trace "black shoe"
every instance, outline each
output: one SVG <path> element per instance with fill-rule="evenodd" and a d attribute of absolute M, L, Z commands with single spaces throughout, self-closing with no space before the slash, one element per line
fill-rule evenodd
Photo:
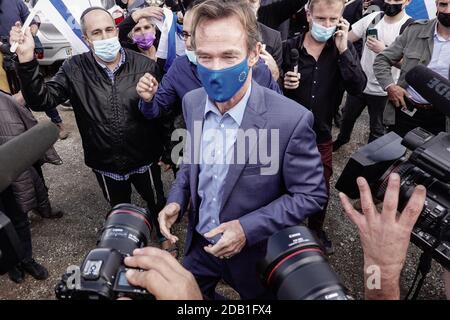
<path fill-rule="evenodd" d="M 64 212 L 60 210 L 53 210 L 53 209 L 49 212 L 45 212 L 41 211 L 40 214 L 43 218 L 48 219 L 58 219 L 64 216 Z"/>
<path fill-rule="evenodd" d="M 37 280 L 44 280 L 48 278 L 49 276 L 47 269 L 43 266 L 38 263 L 33 259 L 29 259 L 31 260 L 24 260 L 21 264 L 21 265 L 25 272 L 26 272 L 31 275 L 31 276 Z"/>
<path fill-rule="evenodd" d="M 316 236 L 317 234 L 318 239 L 322 245 L 323 248 L 325 252 L 323 253 L 328 256 L 334 254 L 334 249 L 332 243 L 328 238 L 325 232 L 323 231 L 316 231 Z"/>
<path fill-rule="evenodd" d="M 19 266 L 15 266 L 15 267 L 11 269 L 8 273 L 8 275 L 11 281 L 12 281 L 19 284 L 23 282 L 24 280 L 25 275 L 23 269 Z"/>
<path fill-rule="evenodd" d="M 338 139 L 334 141 L 333 144 L 333 152 L 335 152 L 342 146 L 346 144 L 347 143 L 342 141 Z"/>

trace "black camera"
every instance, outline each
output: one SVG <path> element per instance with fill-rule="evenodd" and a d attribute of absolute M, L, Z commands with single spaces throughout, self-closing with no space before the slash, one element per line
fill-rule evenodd
<path fill-rule="evenodd" d="M 336 184 L 336 188 L 354 199 L 359 198 L 359 193 L 356 181 L 357 177 L 362 176 L 367 180 L 376 199 L 382 201 L 387 188 L 389 174 L 396 173 L 400 174 L 401 182 L 398 211 L 402 211 L 406 205 L 416 185 L 422 184 L 427 190 L 425 205 L 413 230 L 411 239 L 413 243 L 426 252 L 430 253 L 432 257 L 446 268 L 450 270 L 450 133 L 440 133 L 436 136 L 421 128 L 416 128 L 408 133 L 404 139 L 392 132 L 359 149 L 349 160 Z M 407 159 L 407 149 L 413 151 Z"/>
<path fill-rule="evenodd" d="M 258 266 L 259 272 L 265 285 L 269 287 L 280 300 L 347 300 L 352 299 L 347 295 L 347 291 L 336 274 L 331 268 L 318 242 L 306 226 L 295 226 L 283 230 L 270 237 L 268 241 L 266 255 L 264 259 Z"/>
<path fill-rule="evenodd" d="M 81 268 L 75 268 L 64 275 L 54 290 L 58 299 L 95 300 L 110 300 L 125 297 L 136 299 L 154 299 L 145 289 L 130 285 L 125 277 L 128 269 L 124 264 L 124 257 L 132 255 L 134 249 L 147 246 L 150 239 L 152 227 L 146 210 L 130 204 L 121 204 L 114 207 L 108 215 L 96 248 L 89 252 L 83 262 Z"/>

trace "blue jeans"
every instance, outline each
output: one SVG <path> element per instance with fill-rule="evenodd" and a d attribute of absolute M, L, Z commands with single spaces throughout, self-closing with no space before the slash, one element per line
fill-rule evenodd
<path fill-rule="evenodd" d="M 50 118 L 53 123 L 58 124 L 62 123 L 62 120 L 59 114 L 57 109 L 55 108 L 45 112 L 48 117 Z"/>

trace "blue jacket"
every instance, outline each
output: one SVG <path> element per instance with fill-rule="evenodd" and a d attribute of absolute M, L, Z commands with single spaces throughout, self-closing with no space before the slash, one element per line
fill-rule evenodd
<path fill-rule="evenodd" d="M 181 102 L 186 93 L 195 89 L 202 87 L 197 71 L 197 67 L 188 60 L 187 56 L 182 56 L 176 58 L 168 71 L 164 76 L 158 87 L 157 93 L 151 102 L 147 103 L 142 101 L 139 106 L 141 111 L 147 119 L 153 119 L 158 117 L 177 108 L 181 112 Z M 272 77 L 272 76 L 267 66 L 261 59 L 253 69 L 253 79 L 259 84 L 282 94 L 277 82 Z"/>
<path fill-rule="evenodd" d="M 294 101 L 258 85 L 253 80 L 251 93 L 240 128 L 245 131 L 252 129 L 278 130 L 279 136 L 275 144 L 278 150 L 272 150 L 271 155 L 276 154 L 274 161 L 279 164 L 277 172 L 269 175 L 260 174 L 262 168 L 267 168 L 260 158 L 257 164 L 249 164 L 249 159 L 254 159 L 254 151 L 261 148 L 263 141 L 258 138 L 245 151 L 245 164 L 230 164 L 225 180 L 223 196 L 220 213 L 220 223 L 239 219 L 246 236 L 246 250 L 257 250 L 264 248 L 259 254 L 255 255 L 255 261 L 248 261 L 244 250 L 233 259 L 244 270 L 263 258 L 267 239 L 276 232 L 288 227 L 297 225 L 309 216 L 322 210 L 327 200 L 327 193 L 324 181 L 322 161 L 316 143 L 315 133 L 312 128 L 314 119 L 312 113 Z M 185 254 L 189 252 L 198 219 L 200 200 L 198 195 L 199 165 L 193 161 L 182 164 L 168 197 L 167 203 L 175 202 L 179 204 L 183 213 L 186 209 L 190 200 L 189 223 L 185 245 Z M 201 132 L 194 132 L 195 128 L 202 128 L 207 96 L 206 91 L 202 88 L 188 93 L 183 100 L 183 113 L 188 131 L 193 138 L 185 151 L 192 160 L 198 159 Z M 273 148 L 272 142 L 268 142 L 271 137 L 266 141 Z"/>

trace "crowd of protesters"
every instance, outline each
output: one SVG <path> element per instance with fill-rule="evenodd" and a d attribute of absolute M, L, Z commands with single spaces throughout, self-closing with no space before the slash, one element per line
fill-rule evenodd
<path fill-rule="evenodd" d="M 222 279 L 236 290 L 243 299 L 274 298 L 259 282 L 257 273 L 246 267 L 263 259 L 268 237 L 283 228 L 307 222 L 328 255 L 333 254 L 333 243 L 324 230 L 335 152 L 351 140 L 356 120 L 367 106 L 370 120 L 368 126 L 370 142 L 392 131 L 403 137 L 410 130 L 421 127 L 435 134 L 448 130 L 445 116 L 405 82 L 405 74 L 420 63 L 448 79 L 450 62 L 450 0 L 436 0 L 437 17 L 429 20 L 414 20 L 405 11 L 412 0 L 352 0 L 347 3 L 343 0 L 219 0 L 171 1 L 172 6 L 148 6 L 145 1 L 116 0 L 127 16 L 117 26 L 110 12 L 102 7 L 90 7 L 80 17 L 81 32 L 90 51 L 67 59 L 48 82 L 42 75 L 35 55 L 38 24 L 34 23 L 23 32 L 22 25 L 29 13 L 23 1 L 0 1 L 0 36 L 8 42 L 2 42 L 2 73 L 0 77 L 0 144 L 28 129 L 36 123 L 30 110 L 43 111 L 59 126 L 61 140 L 68 136 L 56 107 L 70 100 L 82 140 L 85 162 L 98 182 L 99 190 L 111 206 L 131 202 L 132 185 L 146 202 L 160 247 L 174 257 L 178 257 L 177 238 L 170 229 L 186 213 L 189 220 L 183 265 L 194 277 L 197 283 L 189 282 L 190 298 L 217 298 L 216 285 Z M 49 277 L 45 267 L 33 259 L 28 215 L 33 211 L 46 218 L 60 218 L 64 213 L 51 209 L 41 165 L 45 162 L 62 165 L 59 157 L 52 148 L 41 161 L 22 174 L 1 196 L 2 208 L 15 207 L 9 211 L 28 257 L 8 273 L 10 280 L 19 283 L 24 280 L 25 272 L 40 280 Z M 278 163 L 278 170 L 271 174 L 260 174 L 267 164 L 258 159 L 255 164 L 247 160 L 252 157 L 251 148 L 244 152 L 246 163 L 228 163 L 227 159 L 240 151 L 235 149 L 240 129 L 278 129 L 277 154 L 272 160 Z M 406 251 L 401 243 L 384 242 L 398 252 L 398 259 L 385 268 L 395 267 L 394 278 L 385 280 L 387 290 L 375 297 L 398 298 L 397 277 L 403 267 Z M 360 229 L 365 257 L 374 257 L 369 241 L 387 241 L 384 237 L 369 239 L 362 234 L 364 227 L 346 197 L 341 195 L 344 210 Z M 423 205 L 425 190 L 419 186 L 411 199 L 417 213 L 396 230 L 399 239 L 410 231 Z M 171 136 L 175 129 L 184 129 L 195 138 L 182 152 L 174 152 L 179 142 Z M 164 195 L 161 171 L 173 170 L 175 181 L 169 194 Z M 190 145 L 207 162 L 185 162 Z M 398 195 L 399 177 L 394 175 L 390 180 L 390 191 Z M 145 260 L 128 259 L 129 266 L 145 268 Z M 139 275 L 129 274 L 129 282 L 145 286 Z M 332 138 L 333 120 L 341 127 L 336 140 Z M 361 194 L 368 195 L 367 182 L 358 180 Z M 15 55 L 10 54 L 9 45 L 19 43 Z M 195 140 L 197 123 L 201 124 L 199 138 Z M 150 250 L 139 255 L 160 255 Z"/>

